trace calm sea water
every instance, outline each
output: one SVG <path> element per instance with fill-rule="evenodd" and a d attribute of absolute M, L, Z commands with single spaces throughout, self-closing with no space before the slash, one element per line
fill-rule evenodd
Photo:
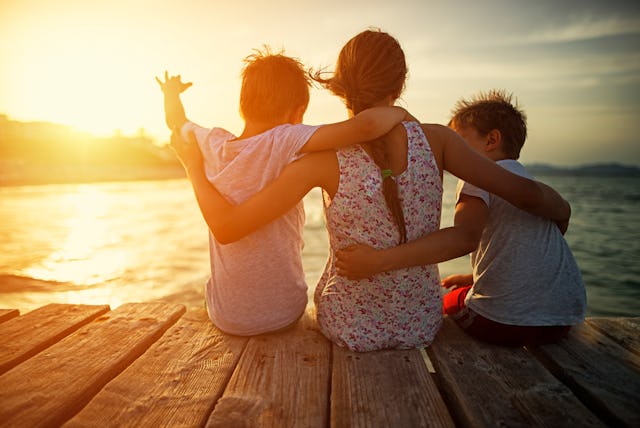
<path fill-rule="evenodd" d="M 51 302 L 106 304 L 116 307 L 124 302 L 160 299 L 202 306 L 202 287 L 208 275 L 208 251 L 206 226 L 200 216 L 188 182 L 184 180 L 10 187 L 0 188 L 0 307 L 17 308 L 24 312 Z M 537 177 L 553 186 L 571 202 L 573 209 L 572 222 L 566 238 L 575 255 L 586 282 L 589 302 L 588 314 L 592 316 L 640 316 L 640 217 L 637 213 L 640 203 L 640 178 Z M 307 214 L 303 260 L 311 295 L 326 261 L 328 245 L 319 191 L 314 191 L 305 198 Z M 442 226 L 450 225 L 452 220 L 455 178 L 446 176 Z M 441 276 L 470 271 L 468 258 L 464 257 L 440 265 Z"/>

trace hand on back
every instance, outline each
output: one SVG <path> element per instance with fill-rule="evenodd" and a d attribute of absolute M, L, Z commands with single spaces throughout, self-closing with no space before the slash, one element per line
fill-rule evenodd
<path fill-rule="evenodd" d="M 442 279 L 441 284 L 444 288 L 453 289 L 460 287 L 468 286 L 473 284 L 473 276 L 470 274 L 454 274 Z"/>

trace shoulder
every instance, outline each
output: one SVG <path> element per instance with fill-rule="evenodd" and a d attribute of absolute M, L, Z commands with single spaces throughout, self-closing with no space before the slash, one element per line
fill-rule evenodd
<path fill-rule="evenodd" d="M 430 139 L 440 139 L 461 138 L 457 133 L 450 128 L 444 125 L 427 123 L 422 123 L 421 126 L 426 136 Z"/>
<path fill-rule="evenodd" d="M 272 134 L 282 136 L 282 135 L 293 136 L 309 136 L 319 128 L 319 126 L 308 125 L 304 124 L 281 124 L 264 133 L 267 134 Z"/>
<path fill-rule="evenodd" d="M 446 144 L 452 142 L 464 142 L 463 138 L 449 127 L 439 124 L 422 123 L 421 126 L 432 148 L 435 152 L 439 152 L 444 149 Z"/>
<path fill-rule="evenodd" d="M 530 179 L 534 179 L 533 177 L 519 161 L 512 159 L 505 159 L 503 160 L 496 161 L 496 165 L 497 164 L 503 168 L 513 173 Z"/>

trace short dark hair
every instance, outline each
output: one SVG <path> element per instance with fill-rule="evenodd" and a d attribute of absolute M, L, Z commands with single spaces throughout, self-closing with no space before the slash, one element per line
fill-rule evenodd
<path fill-rule="evenodd" d="M 307 71 L 299 60 L 284 55 L 283 51 L 273 54 L 268 46 L 264 46 L 262 51 L 257 49 L 244 59 L 245 65 L 242 71 L 242 84 L 240 94 L 240 113 L 245 120 L 269 122 L 283 119 L 283 115 L 293 108 L 308 107 L 310 81 Z"/>
<path fill-rule="evenodd" d="M 508 94 L 503 90 L 494 89 L 487 92 L 480 92 L 469 100 L 463 99 L 459 100 L 454 107 L 449 125 L 455 128 L 471 126 L 483 135 L 487 135 L 491 130 L 496 129 L 502 133 L 502 150 L 507 157 L 514 159 L 518 159 L 527 136 L 526 115 L 516 101 L 512 102 L 512 94 Z"/>

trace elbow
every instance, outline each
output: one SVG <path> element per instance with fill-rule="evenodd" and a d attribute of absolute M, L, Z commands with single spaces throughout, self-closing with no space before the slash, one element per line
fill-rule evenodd
<path fill-rule="evenodd" d="M 380 130 L 378 126 L 379 125 L 377 121 L 367 115 L 363 115 L 359 117 L 360 123 L 360 133 L 363 137 L 363 141 L 367 141 L 372 140 L 380 136 Z"/>
<path fill-rule="evenodd" d="M 560 214 L 561 218 L 558 220 L 563 221 L 569 221 L 571 216 L 572 212 L 571 206 L 569 202 L 563 199 L 562 201 L 562 205 Z"/>
<path fill-rule="evenodd" d="M 571 209 L 570 204 L 555 192 L 550 192 L 540 183 L 534 182 L 529 192 L 525 193 L 518 207 L 532 214 L 548 218 L 555 221 L 569 221 L 571 214 Z"/>
<path fill-rule="evenodd" d="M 476 250 L 479 244 L 481 237 L 481 232 L 474 230 L 466 229 L 462 229 L 460 236 L 458 240 L 459 244 L 459 253 L 458 257 L 466 255 Z"/>
<path fill-rule="evenodd" d="M 229 232 L 228 230 L 216 228 L 211 228 L 209 229 L 216 242 L 222 245 L 227 245 L 236 241 L 242 238 L 242 236 L 238 236 L 235 234 Z"/>
<path fill-rule="evenodd" d="M 528 186 L 526 191 L 520 194 L 520 198 L 516 206 L 521 209 L 528 212 L 533 213 L 539 210 L 540 207 L 544 206 L 545 200 L 545 195 L 543 190 L 537 182 L 531 181 Z"/>
<path fill-rule="evenodd" d="M 480 241 L 480 237 L 479 236 L 477 237 L 473 236 L 465 240 L 462 250 L 463 252 L 460 256 L 466 255 L 476 250 Z"/>
<path fill-rule="evenodd" d="M 226 234 L 222 233 L 216 233 L 212 231 L 211 232 L 211 233 L 216 241 L 217 242 L 221 245 L 227 245 L 235 241 L 232 237 Z"/>
<path fill-rule="evenodd" d="M 228 224 L 218 224 L 216 225 L 209 225 L 209 229 L 212 235 L 217 242 L 222 245 L 227 245 L 237 241 L 245 237 L 248 233 L 244 231 L 232 226 Z"/>

